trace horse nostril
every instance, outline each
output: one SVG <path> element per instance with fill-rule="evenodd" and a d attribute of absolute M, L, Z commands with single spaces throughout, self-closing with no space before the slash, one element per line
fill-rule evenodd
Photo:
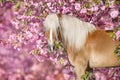
<path fill-rule="evenodd" d="M 55 46 L 53 46 L 53 50 L 55 50 Z"/>

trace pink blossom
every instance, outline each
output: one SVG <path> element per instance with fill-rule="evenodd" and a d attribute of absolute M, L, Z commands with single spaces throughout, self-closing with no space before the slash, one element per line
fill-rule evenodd
<path fill-rule="evenodd" d="M 119 38 L 120 40 L 120 30 L 115 33 L 117 41 Z"/>
<path fill-rule="evenodd" d="M 114 30 L 114 24 L 113 23 L 105 22 L 105 30 Z"/>
<path fill-rule="evenodd" d="M 34 80 L 36 78 L 31 74 L 29 74 L 25 76 L 25 80 Z"/>
<path fill-rule="evenodd" d="M 106 6 L 101 6 L 100 8 L 101 10 L 105 10 L 106 8 Z"/>
<path fill-rule="evenodd" d="M 119 11 L 117 10 L 111 10 L 110 13 L 109 13 L 112 18 L 116 18 L 119 14 Z"/>
<path fill-rule="evenodd" d="M 4 73 L 5 75 L 5 70 L 4 70 L 0 68 L 0 79 Z"/>
<path fill-rule="evenodd" d="M 98 11 L 99 7 L 98 9 L 98 6 L 93 6 L 91 9 L 91 11 Z"/>
<path fill-rule="evenodd" d="M 29 31 L 26 31 L 26 34 L 28 39 L 33 37 L 33 33 Z"/>
<path fill-rule="evenodd" d="M 79 11 L 81 8 L 81 4 L 79 3 L 75 3 L 75 10 Z"/>
<path fill-rule="evenodd" d="M 69 2 L 75 2 L 75 0 L 69 0 Z"/>
<path fill-rule="evenodd" d="M 47 6 L 50 7 L 52 3 L 48 2 L 50 3 L 47 3 Z"/>
<path fill-rule="evenodd" d="M 65 8 L 67 7 L 63 7 L 62 13 L 65 14 L 69 12 L 70 11 L 69 7 Z"/>
<path fill-rule="evenodd" d="M 17 74 L 11 75 L 9 76 L 8 80 L 14 80 L 21 79 L 21 74 L 15 73 Z"/>
<path fill-rule="evenodd" d="M 80 13 L 86 13 L 88 11 L 86 10 L 88 9 L 84 8 L 80 10 Z"/>
<path fill-rule="evenodd" d="M 115 28 L 112 26 L 107 26 L 109 27 L 105 27 L 105 30 L 113 30 Z"/>
<path fill-rule="evenodd" d="M 107 80 L 106 76 L 102 73 L 100 72 L 96 72 L 94 73 L 95 77 L 95 80 Z"/>

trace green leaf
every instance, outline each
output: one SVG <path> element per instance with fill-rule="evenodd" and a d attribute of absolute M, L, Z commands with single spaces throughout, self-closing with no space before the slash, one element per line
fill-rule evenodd
<path fill-rule="evenodd" d="M 18 2 L 17 2 L 15 6 L 15 11 L 18 11 L 20 7 L 20 4 L 22 3 Z"/>
<path fill-rule="evenodd" d="M 2 0 L 0 0 L 0 5 L 2 2 Z"/>
<path fill-rule="evenodd" d="M 29 16 L 33 14 L 33 12 L 30 8 L 26 13 L 27 16 Z"/>
<path fill-rule="evenodd" d="M 119 49 L 120 51 L 120 45 L 119 45 L 115 48 L 114 53 L 119 54 L 120 53 Z"/>
<path fill-rule="evenodd" d="M 88 78 L 89 72 L 85 72 L 85 74 L 84 74 L 80 77 L 84 80 L 88 80 Z"/>
<path fill-rule="evenodd" d="M 120 4 L 120 0 L 115 0 L 115 2 L 114 3 L 118 5 Z"/>
<path fill-rule="evenodd" d="M 55 47 L 59 49 L 61 47 L 61 43 L 58 41 L 55 42 Z"/>
<path fill-rule="evenodd" d="M 109 2 L 110 1 L 106 0 L 105 5 L 107 8 L 109 6 Z"/>
<path fill-rule="evenodd" d="M 115 33 L 114 32 L 110 32 L 110 36 L 111 38 L 115 38 Z"/>
<path fill-rule="evenodd" d="M 86 3 L 82 5 L 82 8 L 89 8 L 90 7 L 90 3 Z"/>
<path fill-rule="evenodd" d="M 93 73 L 91 72 L 86 71 L 85 74 L 84 74 L 80 77 L 84 80 L 89 80 L 89 78 L 93 78 Z"/>
<path fill-rule="evenodd" d="M 96 5 L 100 4 L 101 0 L 94 0 L 95 4 L 98 4 Z"/>

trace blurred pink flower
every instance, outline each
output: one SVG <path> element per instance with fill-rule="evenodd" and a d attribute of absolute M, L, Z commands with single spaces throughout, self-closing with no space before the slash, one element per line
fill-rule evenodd
<path fill-rule="evenodd" d="M 100 8 L 101 10 L 105 10 L 106 8 L 106 6 L 101 6 Z"/>
<path fill-rule="evenodd" d="M 119 11 L 117 10 L 111 10 L 113 11 L 109 11 L 111 12 L 109 13 L 112 18 L 116 18 L 119 14 Z"/>
<path fill-rule="evenodd" d="M 70 11 L 69 7 L 63 7 L 62 10 L 63 8 L 62 13 L 64 14 L 69 13 L 67 12 L 71 12 Z"/>
<path fill-rule="evenodd" d="M 117 41 L 119 38 L 120 40 L 120 30 L 115 33 Z"/>
<path fill-rule="evenodd" d="M 25 76 L 25 80 L 34 80 L 36 78 L 31 74 L 29 74 Z"/>
<path fill-rule="evenodd" d="M 82 9 L 81 9 L 80 13 L 86 13 L 88 11 L 86 10 L 88 9 L 84 8 Z"/>
<path fill-rule="evenodd" d="M 18 80 L 16 79 L 21 80 L 21 74 L 17 73 L 14 74 L 9 76 L 8 79 L 9 80 Z"/>
<path fill-rule="evenodd" d="M 81 4 L 79 3 L 75 3 L 75 10 L 79 11 L 81 8 Z"/>
<path fill-rule="evenodd" d="M 98 6 L 93 6 L 91 9 L 91 11 L 98 11 L 99 7 L 98 9 Z"/>
<path fill-rule="evenodd" d="M 47 3 L 48 8 L 49 7 L 53 4 L 49 2 L 50 3 Z"/>
<path fill-rule="evenodd" d="M 75 2 L 75 0 L 69 0 L 69 2 Z"/>
<path fill-rule="evenodd" d="M 115 28 L 112 26 L 108 26 L 103 29 L 107 30 L 113 30 Z"/>
<path fill-rule="evenodd" d="M 2 75 L 6 73 L 5 70 L 4 70 L 0 68 L 0 80 L 2 77 Z"/>
<path fill-rule="evenodd" d="M 113 23 L 105 22 L 105 28 L 103 29 L 108 30 L 113 30 L 114 28 L 114 24 Z"/>
<path fill-rule="evenodd" d="M 97 72 L 94 73 L 95 77 L 95 80 L 107 80 L 106 76 L 102 73 L 97 71 Z"/>

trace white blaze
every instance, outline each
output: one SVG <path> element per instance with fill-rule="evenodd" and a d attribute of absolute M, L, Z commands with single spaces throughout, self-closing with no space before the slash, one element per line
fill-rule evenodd
<path fill-rule="evenodd" d="M 51 51 L 53 51 L 53 44 L 54 46 L 53 41 L 53 32 L 51 28 L 50 33 L 50 43 L 49 41 L 50 45 Z"/>

